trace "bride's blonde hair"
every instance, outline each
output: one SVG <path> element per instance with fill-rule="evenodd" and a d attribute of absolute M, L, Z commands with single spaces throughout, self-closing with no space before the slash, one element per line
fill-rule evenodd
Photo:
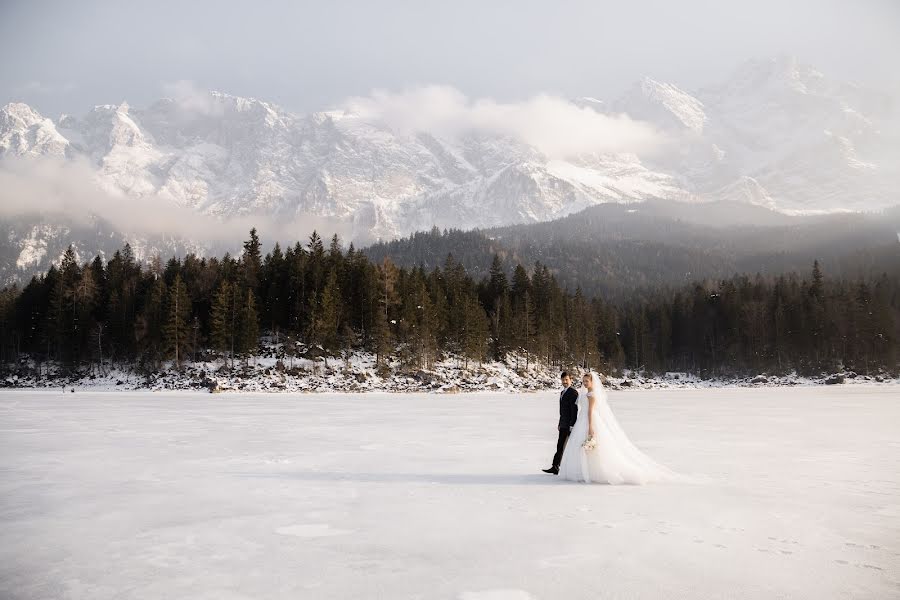
<path fill-rule="evenodd" d="M 588 370 L 583 374 L 582 381 L 584 384 L 584 378 L 590 378 L 592 381 L 594 376 L 596 376 L 597 380 L 601 385 L 605 385 L 605 378 L 600 372 L 592 370 Z"/>

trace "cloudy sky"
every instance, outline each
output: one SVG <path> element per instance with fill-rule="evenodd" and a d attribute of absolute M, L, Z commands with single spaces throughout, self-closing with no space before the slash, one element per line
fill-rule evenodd
<path fill-rule="evenodd" d="M 171 82 L 190 81 L 199 87 L 266 99 L 300 112 L 333 106 L 352 96 L 368 95 L 373 89 L 398 90 L 433 84 L 452 86 L 469 96 L 507 101 L 528 98 L 543 92 L 565 96 L 614 96 L 643 74 L 691 89 L 723 77 L 742 60 L 792 53 L 831 76 L 896 89 L 898 79 L 897 58 L 900 54 L 900 3 L 895 0 L 793 0 L 715 1 L 711 0 L 577 1 L 391 1 L 359 0 L 298 1 L 156 0 L 151 2 L 0 0 L 0 50 L 5 61 L 0 73 L 0 101 L 25 100 L 53 117 L 60 112 L 82 113 L 95 104 L 127 101 L 140 107 L 162 96 Z"/>

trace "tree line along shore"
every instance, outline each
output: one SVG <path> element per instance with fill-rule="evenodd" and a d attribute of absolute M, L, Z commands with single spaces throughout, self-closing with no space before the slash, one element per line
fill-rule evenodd
<path fill-rule="evenodd" d="M 58 263 L 23 286 L 8 286 L 0 292 L 0 370 L 55 364 L 62 373 L 77 373 L 102 365 L 148 374 L 166 367 L 180 369 L 185 362 L 218 360 L 228 367 L 254 359 L 262 338 L 276 338 L 283 359 L 311 359 L 327 364 L 361 351 L 373 354 L 377 370 L 427 371 L 447 356 L 458 357 L 462 369 L 515 356 L 515 367 L 527 370 L 530 365 L 594 368 L 613 375 L 627 370 L 653 374 L 681 372 L 707 378 L 745 376 L 764 372 L 808 375 L 845 370 L 868 375 L 897 373 L 900 332 L 900 277 L 889 273 L 859 279 L 829 278 L 816 262 L 807 273 L 787 273 L 775 276 L 742 275 L 641 292 L 616 302 L 560 286 L 553 270 L 539 262 L 507 272 L 496 255 L 488 275 L 477 281 L 450 254 L 441 268 L 399 268 L 387 257 L 377 264 L 352 245 L 345 249 L 336 235 L 328 245 L 315 231 L 306 242 L 283 248 L 277 243 L 265 256 L 256 230 L 251 231 L 240 256 L 172 258 L 138 262 L 128 244 L 106 261 L 100 257 L 80 264 L 71 246 Z"/>

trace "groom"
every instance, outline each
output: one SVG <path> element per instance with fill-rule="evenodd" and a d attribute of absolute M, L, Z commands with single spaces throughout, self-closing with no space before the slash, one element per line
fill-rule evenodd
<path fill-rule="evenodd" d="M 550 474 L 558 474 L 561 460 L 566 443 L 577 417 L 577 406 L 578 392 L 572 385 L 572 379 L 567 372 L 561 372 L 561 381 L 564 388 L 560 394 L 559 403 L 559 408 L 560 416 L 558 426 L 558 437 L 556 453 L 553 458 L 552 466 L 547 469 L 543 469 L 543 472 Z"/>

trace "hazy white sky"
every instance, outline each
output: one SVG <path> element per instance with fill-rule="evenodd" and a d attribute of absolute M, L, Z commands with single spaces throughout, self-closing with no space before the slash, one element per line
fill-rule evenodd
<path fill-rule="evenodd" d="M 831 76 L 896 90 L 900 78 L 900 0 L 631 0 L 627 2 L 545 0 L 413 1 L 342 0 L 237 2 L 224 0 L 80 1 L 0 0 L 0 104 L 14 99 L 29 102 L 52 117 L 61 112 L 83 113 L 94 104 L 128 101 L 140 107 L 163 95 L 167 83 L 188 79 L 200 87 L 270 100 L 299 112 L 333 106 L 349 96 L 367 95 L 374 88 L 397 90 L 429 84 L 451 85 L 469 96 L 516 100 L 546 92 L 569 96 L 613 97 L 643 74 L 691 89 L 721 79 L 742 60 L 792 53 Z"/>

